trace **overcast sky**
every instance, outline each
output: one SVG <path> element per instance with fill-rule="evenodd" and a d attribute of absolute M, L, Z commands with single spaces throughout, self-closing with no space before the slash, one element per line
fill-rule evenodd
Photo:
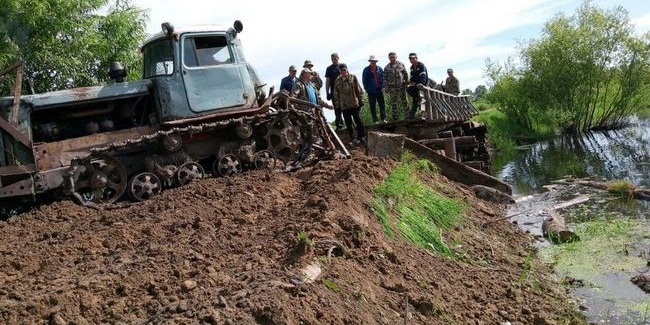
<path fill-rule="evenodd" d="M 516 55 L 517 41 L 539 37 L 543 24 L 559 12 L 573 14 L 582 1 L 576 0 L 462 0 L 451 1 L 421 0 L 367 3 L 363 1 L 285 1 L 143 0 L 132 0 L 138 7 L 148 10 L 149 22 L 147 29 L 150 34 L 159 32 L 161 22 L 168 21 L 177 26 L 218 23 L 230 26 L 237 18 L 243 22 L 244 30 L 240 35 L 248 61 L 256 67 L 262 79 L 269 85 L 279 86 L 281 78 L 287 75 L 289 64 L 301 67 L 306 59 L 312 60 L 321 76 L 330 63 L 331 52 L 338 52 L 342 62 L 347 63 L 352 73 L 359 75 L 365 66 L 369 55 L 374 54 L 380 59 L 378 65 L 385 66 L 388 52 L 395 51 L 408 68 L 408 53 L 416 52 L 429 71 L 429 77 L 440 83 L 446 76 L 446 68 L 453 68 L 460 81 L 461 89 L 472 88 L 487 82 L 484 76 L 485 61 L 487 57 L 501 62 L 509 56 Z M 608 9 L 620 4 L 627 10 L 639 33 L 650 30 L 650 0 L 625 0 L 621 1 L 593 1 L 597 6 Z"/>

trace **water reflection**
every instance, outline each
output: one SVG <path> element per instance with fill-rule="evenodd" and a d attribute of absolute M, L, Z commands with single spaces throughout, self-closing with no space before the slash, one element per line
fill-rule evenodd
<path fill-rule="evenodd" d="M 591 323 L 626 324 L 646 323 L 650 303 L 650 297 L 628 280 L 636 273 L 647 272 L 650 261 L 650 238 L 647 231 L 650 218 L 650 201 L 625 200 L 593 188 L 578 186 L 560 186 L 549 192 L 544 191 L 544 187 L 553 181 L 570 175 L 576 177 L 588 177 L 607 180 L 626 179 L 639 186 L 650 186 L 650 118 L 632 120 L 630 126 L 621 130 L 589 133 L 578 137 L 563 137 L 522 148 L 513 156 L 495 156 L 492 163 L 495 175 L 513 185 L 513 192 L 519 196 L 518 203 L 510 207 L 508 212 L 522 229 L 541 236 L 541 223 L 547 215 L 546 211 L 560 203 L 582 195 L 589 197 L 587 202 L 560 211 L 571 229 L 582 222 L 627 220 L 633 222 L 634 227 L 621 247 L 615 245 L 606 237 L 594 247 L 588 246 L 586 259 L 594 264 L 581 270 L 577 261 L 581 255 L 575 251 L 568 250 L 566 255 L 552 257 L 556 263 L 564 263 L 571 266 L 559 271 L 560 275 L 580 278 L 588 285 L 574 289 L 573 293 L 586 308 L 585 313 Z M 634 257 L 634 263 L 619 268 L 622 262 Z M 606 268 L 612 265 L 618 265 L 613 269 Z M 583 274 L 579 273 L 586 270 L 590 271 Z"/>
<path fill-rule="evenodd" d="M 528 194 L 541 192 L 543 186 L 554 180 L 570 175 L 577 177 L 585 177 L 590 176 L 609 180 L 618 179 L 626 179 L 637 185 L 650 186 L 650 119 L 641 119 L 633 118 L 629 127 L 619 130 L 587 133 L 578 137 L 574 136 L 566 136 L 522 148 L 512 157 L 496 155 L 493 162 L 494 174 L 513 185 L 513 189 L 516 194 Z"/>

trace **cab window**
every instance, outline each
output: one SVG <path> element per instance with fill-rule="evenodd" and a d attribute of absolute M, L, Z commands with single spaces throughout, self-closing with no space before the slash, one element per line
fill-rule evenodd
<path fill-rule="evenodd" d="M 217 36 L 190 36 L 185 38 L 183 44 L 183 55 L 184 65 L 188 67 L 200 67 L 217 65 L 232 62 L 232 58 L 228 46 L 227 38 L 223 35 Z"/>
<path fill-rule="evenodd" d="M 148 78 L 163 75 L 171 75 L 174 70 L 174 66 L 172 44 L 170 39 L 163 39 L 152 43 L 143 48 L 143 54 L 144 78 Z"/>

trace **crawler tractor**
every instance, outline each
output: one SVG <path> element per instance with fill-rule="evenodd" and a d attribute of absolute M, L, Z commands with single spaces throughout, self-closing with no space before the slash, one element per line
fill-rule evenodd
<path fill-rule="evenodd" d="M 0 205 L 6 205 L 17 197 L 31 199 L 45 193 L 71 197 L 81 204 L 92 205 L 110 204 L 127 195 L 135 201 L 147 200 L 169 186 L 180 186 L 211 173 L 216 176 L 226 176 L 249 169 L 272 168 L 281 162 L 290 167 L 312 160 L 347 155 L 345 148 L 325 122 L 319 106 L 307 111 L 288 108 L 271 88 L 268 95 L 262 90 L 264 86 L 244 56 L 238 35 L 244 27 L 237 20 L 233 27 L 205 26 L 175 30 L 170 23 L 162 23 L 162 31 L 146 41 L 141 48 L 143 59 L 143 79 L 135 81 L 124 81 L 125 72 L 119 63 L 112 63 L 110 73 L 115 82 L 102 86 L 78 88 L 39 94 L 21 95 L 22 61 L 2 71 L 0 75 L 15 74 L 13 96 L 0 98 Z"/>

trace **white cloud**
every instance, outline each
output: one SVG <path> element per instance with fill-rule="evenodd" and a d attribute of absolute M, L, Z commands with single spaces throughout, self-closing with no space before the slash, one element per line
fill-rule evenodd
<path fill-rule="evenodd" d="M 632 22 L 634 24 L 638 31 L 646 32 L 650 31 L 650 13 L 648 13 L 644 15 L 633 19 Z"/>
<path fill-rule="evenodd" d="M 291 64 L 301 66 L 304 59 L 311 59 L 321 75 L 330 63 L 329 54 L 338 51 L 342 62 L 347 63 L 353 73 L 359 74 L 366 65 L 368 55 L 375 54 L 380 58 L 380 66 L 387 63 L 386 54 L 394 50 L 406 65 L 408 52 L 416 52 L 429 70 L 430 77 L 437 81 L 444 77 L 446 68 L 453 67 L 463 87 L 473 89 L 480 84 L 484 84 L 483 71 L 485 58 L 503 59 L 507 56 L 515 54 L 515 39 L 535 37 L 521 32 L 537 25 L 537 30 L 561 8 L 579 6 L 579 0 L 497 0 L 487 1 L 465 0 L 458 1 L 414 0 L 396 5 L 337 0 L 323 2 L 242 0 L 234 2 L 219 2 L 203 0 L 170 1 L 152 0 L 134 0 L 134 5 L 150 9 L 149 32 L 157 32 L 162 21 L 169 21 L 178 26 L 195 24 L 218 23 L 229 25 L 236 19 L 242 20 L 245 28 L 240 35 L 248 59 L 266 82 L 277 86 Z M 650 25 L 650 15 L 645 15 L 634 22 L 643 25 Z"/>

